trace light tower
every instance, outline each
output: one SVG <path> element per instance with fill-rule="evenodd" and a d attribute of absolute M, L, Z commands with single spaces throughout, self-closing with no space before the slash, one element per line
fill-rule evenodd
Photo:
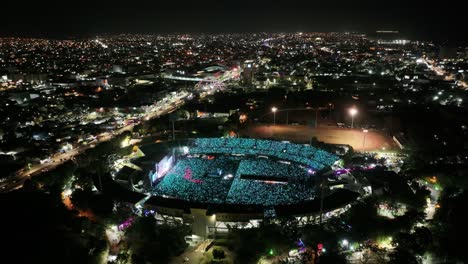
<path fill-rule="evenodd" d="M 276 108 L 278 107 L 272 107 L 271 111 L 273 112 L 274 121 L 274 125 L 276 125 L 276 113 L 278 109 Z"/>
<path fill-rule="evenodd" d="M 354 107 L 349 109 L 349 113 L 351 116 L 352 120 L 351 124 L 351 128 L 355 127 L 354 126 L 354 117 L 358 112 L 358 110 Z"/>

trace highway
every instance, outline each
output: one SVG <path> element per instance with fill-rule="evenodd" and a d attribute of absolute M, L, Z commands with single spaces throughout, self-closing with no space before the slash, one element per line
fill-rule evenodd
<path fill-rule="evenodd" d="M 133 127 L 145 121 L 173 112 L 183 105 L 190 94 L 186 92 L 182 92 L 179 96 L 170 100 L 164 99 L 149 107 L 149 111 L 145 115 L 140 117 L 136 123 L 126 125 L 112 132 L 106 132 L 99 135 L 95 141 L 85 145 L 79 145 L 64 153 L 57 153 L 53 154 L 48 162 L 41 164 L 34 164 L 30 169 L 24 168 L 17 172 L 16 175 L 0 183 L 0 193 L 3 193 L 18 189 L 22 187 L 26 179 L 30 178 L 43 172 L 51 170 L 80 154 L 90 148 L 94 147 L 100 143 L 107 141 L 126 131 L 132 131 Z M 220 82 L 225 82 L 239 77 L 239 69 L 235 68 L 233 70 L 227 71 L 221 76 L 217 78 Z"/>
<path fill-rule="evenodd" d="M 30 169 L 24 168 L 17 172 L 16 175 L 1 183 L 0 186 L 0 193 L 3 193 L 18 189 L 22 187 L 26 179 L 38 175 L 43 172 L 51 170 L 80 154 L 90 148 L 94 147 L 100 143 L 108 141 L 116 136 L 121 134 L 126 131 L 132 131 L 135 125 L 140 124 L 141 120 L 149 120 L 172 112 L 176 110 L 180 107 L 185 104 L 185 100 L 188 95 L 176 99 L 176 100 L 166 104 L 165 107 L 159 108 L 159 110 L 153 109 L 136 123 L 127 125 L 116 130 L 111 133 L 107 132 L 100 134 L 94 142 L 86 145 L 80 145 L 64 153 L 57 153 L 51 156 L 51 160 L 45 163 L 33 165 Z"/>

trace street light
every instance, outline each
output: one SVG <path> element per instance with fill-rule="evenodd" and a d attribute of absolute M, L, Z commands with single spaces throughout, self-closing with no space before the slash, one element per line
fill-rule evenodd
<path fill-rule="evenodd" d="M 349 109 L 349 112 L 352 118 L 351 128 L 353 128 L 354 122 L 354 117 L 357 113 L 358 111 L 357 109 L 353 107 L 354 108 Z"/>
<path fill-rule="evenodd" d="M 363 131 L 363 150 L 365 146 L 366 133 L 367 135 L 368 131 L 369 130 L 365 129 Z"/>
<path fill-rule="evenodd" d="M 342 246 L 347 248 L 349 244 L 349 241 L 345 239 L 343 239 L 342 242 Z"/>
<path fill-rule="evenodd" d="M 274 125 L 276 125 L 276 113 L 278 109 L 276 108 L 278 107 L 272 107 L 271 111 L 273 112 L 274 118 Z"/>

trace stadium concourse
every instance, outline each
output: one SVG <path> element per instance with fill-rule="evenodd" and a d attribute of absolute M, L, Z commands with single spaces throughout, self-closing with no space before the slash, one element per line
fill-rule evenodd
<path fill-rule="evenodd" d="M 321 195 L 324 195 L 323 211 L 326 217 L 330 217 L 347 209 L 349 203 L 358 198 L 359 192 L 355 179 L 348 174 L 337 176 L 329 171 L 341 159 L 337 156 L 309 145 L 275 141 L 245 138 L 198 138 L 164 148 L 165 157 L 161 154 L 156 158 L 149 154 L 155 146 L 142 146 L 140 149 L 144 156 L 137 159 L 133 163 L 141 165 L 152 163 L 152 165 L 146 168 L 149 181 L 147 188 L 151 196 L 145 204 L 158 212 L 156 218 L 162 221 L 174 220 L 192 223 L 193 233 L 200 237 L 207 237 L 211 234 L 228 230 L 227 226 L 256 226 L 263 218 L 275 218 L 285 216 L 297 216 L 304 222 L 314 222 L 318 220 Z M 325 187 L 319 183 L 327 182 Z"/>

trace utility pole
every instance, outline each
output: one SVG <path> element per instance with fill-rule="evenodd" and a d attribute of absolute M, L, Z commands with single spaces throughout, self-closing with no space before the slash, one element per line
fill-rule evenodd
<path fill-rule="evenodd" d="M 174 122 L 176 121 L 172 120 L 172 140 L 175 141 L 175 135 Z"/>
<path fill-rule="evenodd" d="M 317 121 L 318 117 L 318 108 L 316 109 L 315 118 L 315 128 L 319 127 L 318 126 L 318 119 Z"/>
<path fill-rule="evenodd" d="M 354 107 L 350 109 L 349 108 L 349 112 L 351 116 L 351 128 L 354 128 L 354 117 L 358 112 L 358 110 Z"/>
<path fill-rule="evenodd" d="M 274 125 L 276 125 L 276 113 L 278 109 L 277 107 L 272 107 L 272 109 L 271 109 L 273 113 L 273 117 Z"/>
<path fill-rule="evenodd" d="M 364 150 L 365 146 L 366 135 L 368 132 L 368 131 L 366 128 L 364 131 L 363 129 L 363 146 L 362 146 Z"/>
<path fill-rule="evenodd" d="M 324 177 L 325 176 L 321 175 L 321 189 L 320 206 L 320 211 L 319 222 L 319 226 L 322 228 L 323 209 L 324 195 Z"/>

